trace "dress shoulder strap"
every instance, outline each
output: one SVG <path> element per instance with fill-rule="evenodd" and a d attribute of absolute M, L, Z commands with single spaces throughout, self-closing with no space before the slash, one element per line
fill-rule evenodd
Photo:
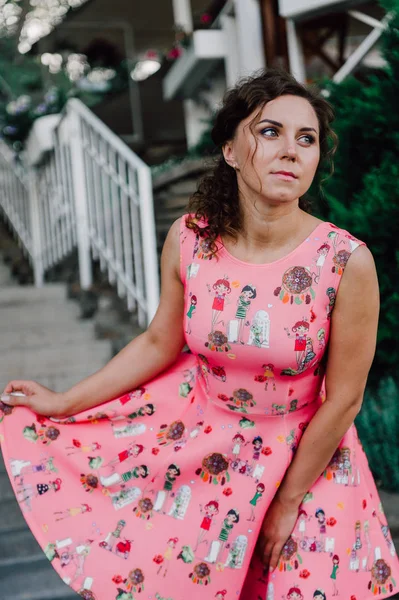
<path fill-rule="evenodd" d="M 330 285 L 337 290 L 344 271 L 352 253 L 360 246 L 365 246 L 365 243 L 352 235 L 347 231 L 336 226 L 330 223 L 326 223 L 324 242 L 327 252 L 326 266 L 328 267 L 326 270 L 329 274 Z"/>
<path fill-rule="evenodd" d="M 187 218 L 191 216 L 189 214 L 185 214 L 181 217 L 180 224 L 180 275 L 182 283 L 185 285 L 188 278 L 188 270 L 194 259 L 196 252 L 196 248 L 198 240 L 198 237 L 193 230 L 188 228 L 186 224 Z"/>

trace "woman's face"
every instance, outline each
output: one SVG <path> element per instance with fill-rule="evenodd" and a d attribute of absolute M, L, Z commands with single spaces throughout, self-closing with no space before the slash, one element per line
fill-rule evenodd
<path fill-rule="evenodd" d="M 269 102 L 263 107 L 258 122 L 251 127 L 251 122 L 257 113 L 258 109 L 238 125 L 235 138 L 224 146 L 224 157 L 231 166 L 236 166 L 239 187 L 242 194 L 259 194 L 274 205 L 296 200 L 308 190 L 314 177 L 320 158 L 319 133 L 319 124 L 315 111 L 306 99 L 291 95 L 283 95 Z"/>

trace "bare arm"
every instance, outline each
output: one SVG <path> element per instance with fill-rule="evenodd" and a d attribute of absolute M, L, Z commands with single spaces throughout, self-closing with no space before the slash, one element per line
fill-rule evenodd
<path fill-rule="evenodd" d="M 373 258 L 367 247 L 361 247 L 356 250 L 348 263 L 340 285 L 332 317 L 326 377 L 326 399 L 312 419 L 302 437 L 294 458 L 287 471 L 265 519 L 266 530 L 269 528 L 264 554 L 265 560 L 273 569 L 277 564 L 282 546 L 294 527 L 298 512 L 298 508 L 304 496 L 325 469 L 344 435 L 352 424 L 361 407 L 368 374 L 375 352 L 379 305 L 378 283 Z M 279 515 L 290 514 L 289 519 L 283 518 L 285 524 L 278 533 L 275 528 L 272 534 L 269 519 L 279 520 Z M 289 521 L 291 529 L 287 531 Z"/>
<path fill-rule="evenodd" d="M 148 329 L 142 334 L 133 340 L 99 371 L 81 381 L 66 392 L 58 396 L 57 401 L 59 414 L 54 414 L 54 398 L 46 400 L 44 406 L 37 389 L 47 390 L 34 382 L 10 381 L 5 390 L 5 394 L 21 389 L 28 397 L 12 402 L 29 406 L 40 414 L 45 414 L 62 417 L 69 416 L 90 408 L 123 394 L 141 385 L 168 367 L 175 362 L 184 345 L 183 317 L 184 305 L 184 291 L 180 276 L 180 252 L 179 229 L 180 219 L 172 225 L 165 242 L 162 254 L 161 267 L 162 279 L 160 305 Z M 52 404 L 52 412 L 46 411 L 49 403 Z"/>

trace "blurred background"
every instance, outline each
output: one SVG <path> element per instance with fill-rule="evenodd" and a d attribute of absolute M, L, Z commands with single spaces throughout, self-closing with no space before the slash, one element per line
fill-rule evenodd
<path fill-rule="evenodd" d="M 101 366 L 145 327 L 155 312 L 159 295 L 159 256 L 170 224 L 181 215 L 201 176 L 209 170 L 214 150 L 210 135 L 213 115 L 227 89 L 243 76 L 265 67 L 281 67 L 292 72 L 300 81 L 318 86 L 336 109 L 336 129 L 340 142 L 332 178 L 324 169 L 310 191 L 314 214 L 350 231 L 369 245 L 377 264 L 381 293 L 381 312 L 377 351 L 357 427 L 378 485 L 391 494 L 391 506 L 398 506 L 399 478 L 399 402 L 398 379 L 399 348 L 396 332 L 399 328 L 398 248 L 399 200 L 398 193 L 399 0 L 150 0 L 0 0 L 0 234 L 1 380 L 28 376 L 61 391 Z M 13 558 L 3 558 L 0 526 L 0 575 Z M 399 517 L 392 508 L 390 519 L 399 537 Z M 0 403 L 0 418 L 6 418 L 7 408 Z M 12 502 L 6 491 L 0 501 Z"/>

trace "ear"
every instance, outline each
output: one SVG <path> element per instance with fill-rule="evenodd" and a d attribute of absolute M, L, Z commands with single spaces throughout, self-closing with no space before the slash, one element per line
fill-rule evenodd
<path fill-rule="evenodd" d="M 234 169 L 237 169 L 238 167 L 237 163 L 235 159 L 235 153 L 234 148 L 233 141 L 229 141 L 223 146 L 222 150 L 226 163 Z"/>

